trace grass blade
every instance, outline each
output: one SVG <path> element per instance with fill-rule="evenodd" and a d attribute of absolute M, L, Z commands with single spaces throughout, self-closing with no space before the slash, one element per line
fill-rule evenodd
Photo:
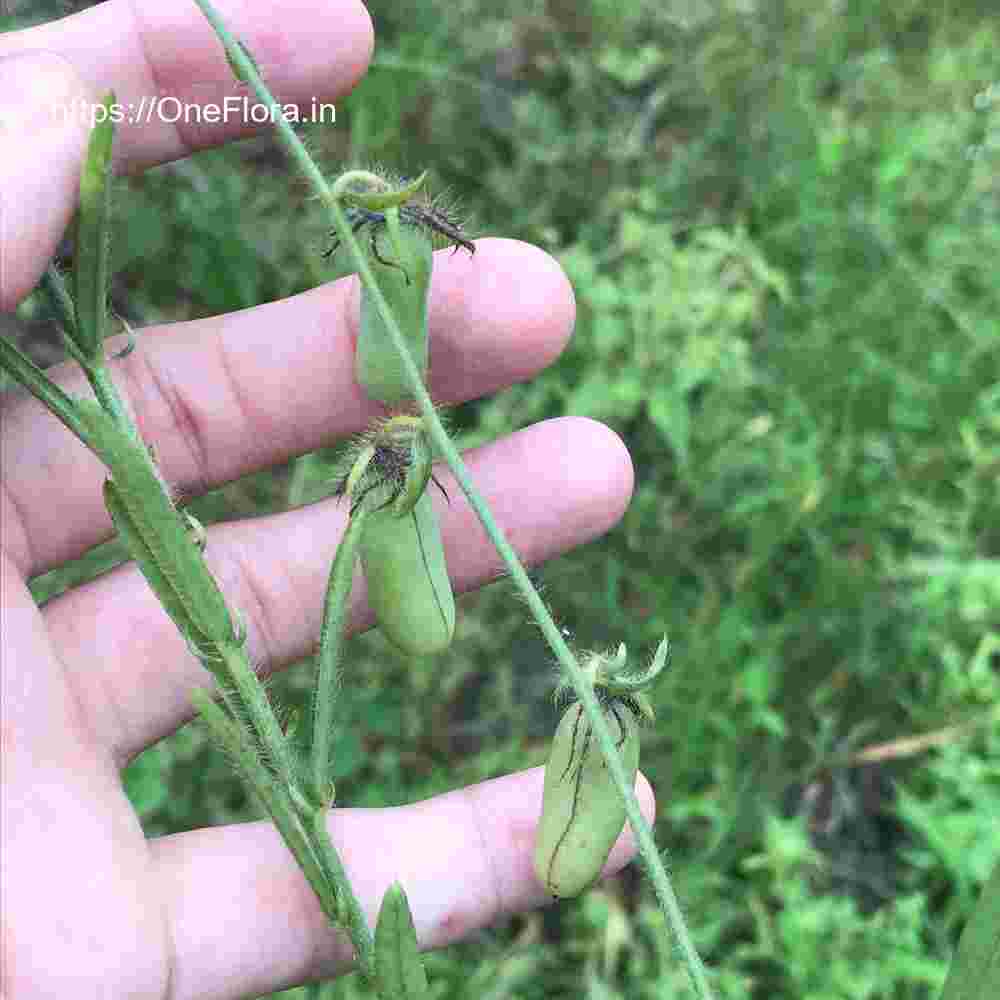
<path fill-rule="evenodd" d="M 92 129 L 80 181 L 80 205 L 77 219 L 74 276 L 76 320 L 75 328 L 66 330 L 67 336 L 73 337 L 80 352 L 93 363 L 100 358 L 106 329 L 108 276 L 111 173 L 111 160 L 114 126 L 111 116 L 114 95 L 110 91 L 103 99 L 104 116 Z"/>
<path fill-rule="evenodd" d="M 1000 864 L 998 864 L 983 890 L 978 904 L 963 933 L 939 1000 L 979 1000 L 983 998 L 1000 996 Z"/>
<path fill-rule="evenodd" d="M 420 959 L 415 929 L 405 891 L 397 881 L 386 892 L 381 905 L 375 931 L 375 966 L 378 992 L 382 1000 L 416 1000 L 427 995 L 428 985 L 426 974 Z"/>

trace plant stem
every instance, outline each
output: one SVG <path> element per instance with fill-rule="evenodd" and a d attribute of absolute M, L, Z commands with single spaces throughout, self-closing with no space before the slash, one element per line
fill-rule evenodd
<path fill-rule="evenodd" d="M 403 335 L 369 268 L 363 252 L 340 206 L 334 203 L 330 209 L 340 237 L 357 261 L 359 276 L 368 290 L 402 360 L 402 367 L 434 443 L 451 470 L 504 562 L 571 683 L 589 719 L 616 786 L 621 794 L 640 854 L 695 991 L 698 1000 L 711 1000 L 712 996 L 704 968 L 690 935 L 651 830 L 642 812 L 590 682 L 577 662 L 519 559 L 472 482 L 465 465 L 443 426 L 406 345 Z"/>
<path fill-rule="evenodd" d="M 288 743 L 278 726 L 263 689 L 240 646 L 229 645 L 219 650 L 242 708 L 248 713 L 255 732 L 255 740 L 236 722 L 230 722 L 208 695 L 198 689 L 192 694 L 194 704 L 209 725 L 216 740 L 228 753 L 274 823 L 316 894 L 324 913 L 332 925 L 347 927 L 361 973 L 371 980 L 374 966 L 372 937 L 360 904 L 354 894 L 326 827 L 327 807 L 318 806 L 299 791 L 298 780 L 288 753 Z M 273 762 L 285 756 L 286 762 L 276 776 L 260 761 L 260 749 Z"/>
<path fill-rule="evenodd" d="M 622 798 L 641 855 L 699 1000 L 711 1000 L 712 995 L 702 963 L 694 946 L 648 823 L 644 818 L 592 688 L 518 559 L 475 487 L 458 452 L 447 435 L 405 343 L 404 336 L 385 299 L 341 207 L 319 169 L 285 119 L 278 114 L 276 124 L 279 140 L 329 209 L 340 240 L 351 250 L 359 277 L 371 297 L 401 359 L 402 367 L 434 441 L 508 568 L 584 707 Z M 195 0 L 223 42 L 229 58 L 263 103 L 276 110 L 278 106 L 253 65 L 220 20 L 210 0 Z"/>
<path fill-rule="evenodd" d="M 472 482 L 465 465 L 443 426 L 406 345 L 403 335 L 371 272 L 361 248 L 339 204 L 331 204 L 331 212 L 340 238 L 355 258 L 359 276 L 368 290 L 402 360 L 402 367 L 434 443 L 451 470 L 512 576 L 583 705 L 625 806 L 640 854 L 689 975 L 698 1000 L 711 1000 L 712 995 L 702 963 L 692 940 L 649 825 L 643 815 L 590 682 L 580 667 L 514 551 Z"/>
<path fill-rule="evenodd" d="M 312 778 L 314 793 L 318 801 L 324 801 L 331 771 L 333 720 L 340 657 L 342 649 L 346 614 L 353 577 L 354 562 L 365 516 L 365 508 L 359 507 L 350 517 L 346 530 L 339 543 L 326 593 L 324 616 L 320 634 L 320 644 L 314 702 L 314 726 L 312 746 Z"/>
<path fill-rule="evenodd" d="M 88 190 L 87 204 L 81 203 L 78 235 L 76 278 L 83 270 L 92 281 L 77 282 L 76 294 L 80 295 L 80 284 L 96 284 L 97 290 L 76 306 L 65 281 L 54 263 L 50 263 L 42 277 L 41 286 L 47 294 L 61 326 L 62 338 L 67 351 L 82 368 L 99 403 L 134 440 L 140 441 L 139 434 L 111 377 L 103 354 L 106 317 L 105 293 L 108 247 L 107 235 L 104 229 L 107 225 L 109 172 L 108 167 L 112 136 L 107 133 L 95 152 L 93 133 L 83 174 L 94 168 L 100 179 L 100 186 L 93 179 L 84 185 Z M 79 242 L 81 220 L 86 211 L 94 211 L 94 202 L 104 202 L 97 221 L 92 220 L 89 246 Z M 81 345 L 80 315 L 88 316 L 87 325 L 97 339 L 92 351 L 86 352 Z M 93 156 L 98 162 L 90 162 Z"/>
<path fill-rule="evenodd" d="M 246 732 L 236 723 L 230 721 L 222 710 L 204 690 L 196 689 L 192 694 L 192 702 L 207 725 L 215 741 L 229 756 L 245 781 L 269 815 L 315 893 L 328 919 L 335 922 L 337 915 L 336 896 L 318 860 L 315 846 L 311 841 L 312 832 L 303 828 L 294 804 L 286 792 L 258 759 L 256 747 L 248 741 Z"/>
<path fill-rule="evenodd" d="M 84 366 L 84 370 L 96 398 L 109 415 L 137 441 L 141 440 L 137 428 L 129 415 L 123 399 L 119 393 L 112 379 L 105 363 L 101 360 L 94 364 L 88 364 Z"/>
<path fill-rule="evenodd" d="M 270 704 L 265 688 L 250 664 L 243 646 L 227 643 L 218 648 L 224 667 L 239 698 L 242 707 L 246 712 L 260 747 L 266 754 L 270 764 L 289 788 L 297 785 L 297 776 L 289 741 L 285 736 Z"/>
<path fill-rule="evenodd" d="M 319 808 L 313 811 L 310 833 L 322 867 L 327 878 L 334 886 L 339 904 L 338 917 L 346 926 L 353 944 L 360 971 L 371 982 L 375 982 L 374 965 L 374 941 L 363 910 L 351 887 L 339 856 L 332 843 L 326 824 L 329 809 Z"/>
<path fill-rule="evenodd" d="M 57 314 L 66 342 L 67 349 L 77 357 L 83 356 L 77 347 L 74 339 L 76 332 L 76 320 L 74 303 L 64 280 L 54 263 L 50 262 L 45 272 L 42 276 L 41 285 L 47 293 L 52 307 Z"/>
<path fill-rule="evenodd" d="M 194 0 L 218 36 L 224 47 L 231 66 L 238 70 L 241 79 L 247 82 L 259 100 L 269 108 L 274 118 L 278 137 L 288 153 L 325 203 L 330 204 L 334 201 L 331 190 L 319 168 L 309 155 L 301 141 L 282 114 L 280 105 L 263 82 L 254 64 L 228 29 L 210 0 Z"/>

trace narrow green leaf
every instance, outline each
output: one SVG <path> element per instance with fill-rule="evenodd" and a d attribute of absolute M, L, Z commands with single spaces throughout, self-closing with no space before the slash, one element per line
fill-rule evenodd
<path fill-rule="evenodd" d="M 146 543 L 121 498 L 113 480 L 109 479 L 104 482 L 104 501 L 115 526 L 133 559 L 161 603 L 182 634 L 196 642 L 206 639 L 199 632 L 196 624 L 187 611 L 166 574 L 162 571 L 153 551 Z"/>
<path fill-rule="evenodd" d="M 381 1000 L 416 1000 L 428 994 L 428 982 L 420 957 L 412 916 L 404 889 L 397 881 L 386 892 L 380 908 L 375 931 L 375 969 L 377 990 Z"/>
<path fill-rule="evenodd" d="M 283 839 L 305 875 L 330 921 L 334 924 L 335 902 L 330 885 L 318 862 L 315 851 L 297 815 L 286 786 L 269 771 L 260 758 L 259 749 L 244 727 L 232 720 L 223 708 L 216 704 L 206 690 L 194 689 L 191 694 L 192 703 L 207 726 L 214 741 L 228 756 L 248 788 L 271 817 Z"/>
<path fill-rule="evenodd" d="M 357 963 L 364 979 L 372 984 L 376 979 L 373 938 L 364 912 L 359 901 L 353 891 L 338 853 L 330 837 L 327 825 L 328 807 L 313 809 L 311 824 L 312 840 L 315 847 L 319 864 L 335 894 L 334 904 L 336 912 L 334 923 L 347 929 L 354 946 Z"/>
<path fill-rule="evenodd" d="M 114 126 L 111 115 L 114 96 L 110 91 L 102 102 L 105 110 L 104 119 L 93 126 L 80 178 L 80 205 L 77 218 L 74 274 L 76 321 L 75 329 L 66 331 L 73 338 L 80 352 L 93 363 L 100 362 L 107 317 L 107 302 L 111 174 L 111 160 Z"/>
<path fill-rule="evenodd" d="M 342 195 L 345 201 L 358 205 L 370 211 L 380 211 L 392 208 L 397 208 L 411 200 L 423 186 L 429 173 L 425 170 L 419 176 L 403 186 L 390 188 L 385 190 L 369 190 L 363 191 L 345 190 Z"/>
<path fill-rule="evenodd" d="M 60 332 L 64 346 L 71 357 L 84 367 L 88 364 L 88 360 L 78 348 L 76 338 L 77 333 L 75 305 L 62 275 L 51 261 L 39 286 L 46 292 L 53 310 L 58 316 Z"/>
<path fill-rule="evenodd" d="M 426 489 L 433 471 L 433 456 L 429 439 L 422 429 L 414 435 L 410 446 L 411 450 L 410 467 L 404 482 L 404 489 L 392 504 L 393 511 L 400 517 L 411 513 Z"/>
<path fill-rule="evenodd" d="M 963 933 L 941 995 L 940 1000 L 974 1000 L 1000 996 L 1000 864 L 998 864 L 983 890 L 978 904 Z"/>
<path fill-rule="evenodd" d="M 79 400 L 77 406 L 91 446 L 111 471 L 114 488 L 110 495 L 117 511 L 117 521 L 125 525 L 126 540 L 142 540 L 132 552 L 147 578 L 182 631 L 194 640 L 205 639 L 212 643 L 231 641 L 235 636 L 233 625 L 223 596 L 209 570 L 181 512 L 173 506 L 145 448 L 124 430 L 96 403 L 90 400 Z"/>
<path fill-rule="evenodd" d="M 54 262 L 50 262 L 45 272 L 42 276 L 41 286 L 45 291 L 64 331 L 75 334 L 76 324 L 75 306 L 62 274 L 57 268 Z"/>
<path fill-rule="evenodd" d="M 0 336 L 0 368 L 30 392 L 84 442 L 88 443 L 85 429 L 79 417 L 77 409 L 78 400 L 66 393 L 7 338 Z"/>

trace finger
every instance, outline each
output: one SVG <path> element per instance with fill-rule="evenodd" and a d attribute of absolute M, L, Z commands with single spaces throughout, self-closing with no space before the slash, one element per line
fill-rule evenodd
<path fill-rule="evenodd" d="M 10 311 L 35 286 L 71 219 L 77 203 L 81 163 L 90 130 L 78 116 L 53 114 L 53 108 L 72 106 L 74 101 L 89 99 L 89 91 L 70 65 L 58 56 L 43 52 L 29 52 L 0 58 L 0 311 Z"/>
<path fill-rule="evenodd" d="M 64 57 L 90 89 L 89 101 L 111 89 L 126 117 L 121 124 L 116 155 L 119 168 L 132 171 L 187 154 L 259 130 L 244 114 L 243 96 L 254 102 L 251 92 L 237 82 L 213 31 L 194 3 L 164 3 L 160 0 L 110 0 L 69 17 L 0 36 L 0 55 L 26 50 L 46 50 Z M 282 105 L 297 105 L 307 117 L 313 101 L 328 102 L 347 94 L 367 68 L 373 46 L 373 25 L 363 5 L 355 0 L 262 0 L 239 4 L 219 1 L 217 5 L 232 34 L 248 47 L 266 84 Z M 217 122 L 197 113 L 202 108 L 217 108 Z"/>
<path fill-rule="evenodd" d="M 357 281 L 346 279 L 287 299 L 226 316 L 141 330 L 138 349 L 111 366 L 144 438 L 152 448 L 165 478 L 179 496 L 190 497 L 216 485 L 316 448 L 336 437 L 358 431 L 382 409 L 368 401 L 353 377 L 359 307 Z M 484 240 L 475 256 L 438 254 L 430 302 L 431 393 L 442 402 L 455 402 L 489 393 L 530 376 L 558 355 L 571 332 L 574 312 L 572 292 L 558 263 L 538 249 L 515 241 Z M 4 485 L 5 546 L 28 577 L 77 556 L 112 533 L 100 489 L 106 470 L 32 397 L 9 399 L 0 431 L 5 456 Z M 76 367 L 66 365 L 49 372 L 72 394 L 88 393 Z"/>
<path fill-rule="evenodd" d="M 54 643 L 70 664 L 78 665 L 72 675 L 92 728 L 121 763 L 190 718 L 190 690 L 209 683 L 205 669 L 192 657 L 135 567 L 124 567 L 62 596 L 43 609 Z M 632 467 L 622 440 L 602 424 L 579 418 L 565 418 L 540 424 L 467 454 L 471 475 L 521 559 L 532 565 L 605 533 L 622 516 L 632 492 Z M 327 575 L 347 516 L 343 505 L 328 501 L 279 515 L 212 528 L 206 556 L 232 607 L 237 608 L 248 630 L 248 655 L 267 672 L 311 653 L 319 633 Z M 459 592 L 495 578 L 500 571 L 500 560 L 462 493 L 442 471 L 441 475 L 452 502 L 436 496 L 450 577 Z M 351 631 L 371 625 L 362 572 L 356 571 L 349 612 Z"/>
<path fill-rule="evenodd" d="M 351 953 L 347 938 L 329 928 L 309 887 L 271 824 L 257 823 L 185 833 L 152 841 L 151 848 L 164 891 L 171 894 L 170 921 L 174 952 L 173 1000 L 225 1000 L 283 989 L 311 979 L 327 978 L 345 971 Z M 361 810 L 335 809 L 327 824 L 354 889 L 372 925 L 385 889 L 397 880 L 406 889 L 421 947 L 432 948 L 449 944 L 503 916 L 551 901 L 535 878 L 532 866 L 533 841 L 541 808 L 543 768 L 536 768 L 396 809 Z M 604 873 L 611 874 L 627 864 L 636 849 L 628 827 L 614 846 Z M 644 816 L 651 821 L 655 807 L 652 790 L 641 774 L 635 787 Z"/>

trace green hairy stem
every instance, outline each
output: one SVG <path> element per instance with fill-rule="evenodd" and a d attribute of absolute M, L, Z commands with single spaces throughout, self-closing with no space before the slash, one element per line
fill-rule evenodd
<path fill-rule="evenodd" d="M 573 790 L 578 799 L 593 774 L 601 773 L 600 802 L 616 801 L 615 825 L 624 813 L 698 998 L 709 1000 L 711 993 L 650 829 L 633 790 L 638 748 L 630 727 L 647 704 L 636 691 L 663 665 L 666 647 L 648 672 L 619 678 L 619 711 L 607 710 L 619 661 L 606 665 L 611 681 L 580 666 L 505 536 L 474 485 L 424 386 L 427 352 L 427 293 L 431 272 L 431 244 L 423 222 L 472 251 L 458 229 L 429 210 L 422 215 L 410 205 L 425 179 L 394 184 L 361 172 L 349 172 L 332 188 L 280 112 L 280 106 L 264 85 L 249 52 L 230 35 L 209 0 L 195 0 L 221 40 L 232 69 L 274 113 L 279 140 L 328 209 L 340 244 L 348 248 L 363 287 L 362 343 L 357 360 L 359 378 L 373 397 L 390 403 L 415 402 L 427 450 L 414 460 L 418 478 L 387 491 L 382 484 L 354 511 L 333 568 L 322 634 L 312 760 L 305 768 L 278 721 L 246 654 L 243 631 L 207 567 L 189 521 L 179 510 L 108 375 L 103 358 L 111 131 L 95 131 L 83 173 L 74 305 L 54 272 L 46 282 L 64 321 L 68 350 L 86 371 L 97 401 L 72 399 L 11 346 L 0 343 L 0 364 L 40 399 L 103 460 L 111 473 L 104 492 L 111 516 L 143 574 L 188 643 L 219 683 L 220 703 L 198 690 L 191 699 L 214 737 L 273 820 L 332 923 L 348 929 L 360 969 L 384 997 L 418 997 L 427 992 L 409 908 L 401 886 L 387 892 L 374 939 L 327 832 L 326 817 L 332 800 L 330 732 L 345 615 L 356 551 L 365 565 L 373 605 L 391 639 L 401 645 L 416 638 L 423 653 L 443 648 L 454 629 L 454 605 L 436 521 L 426 488 L 431 450 L 448 465 L 539 624 L 577 698 L 574 725 L 586 725 L 586 747 L 569 744 L 581 765 Z M 557 825 L 549 871 L 555 875 L 580 812 L 571 810 Z M 344 208 L 373 214 L 379 225 L 365 251 Z M 399 585 L 405 571 L 426 581 L 426 599 L 406 610 Z M 373 505 L 389 491 L 392 504 L 379 512 Z"/>
<path fill-rule="evenodd" d="M 401 367 L 437 452 L 446 461 L 522 594 L 581 702 L 623 802 L 642 859 L 686 967 L 698 1000 L 710 1000 L 712 994 L 702 964 L 692 941 L 650 827 L 644 817 L 593 690 L 519 560 L 473 484 L 464 464 L 442 425 L 407 347 L 405 335 L 381 290 L 364 253 L 352 230 L 340 201 L 290 125 L 278 113 L 276 121 L 277 137 L 328 209 L 339 239 L 350 251 L 360 279 L 372 301 L 399 356 Z M 210 0 L 195 0 L 221 40 L 233 65 L 262 102 L 279 111 L 277 101 L 270 93 L 251 62 L 222 23 Z"/>

